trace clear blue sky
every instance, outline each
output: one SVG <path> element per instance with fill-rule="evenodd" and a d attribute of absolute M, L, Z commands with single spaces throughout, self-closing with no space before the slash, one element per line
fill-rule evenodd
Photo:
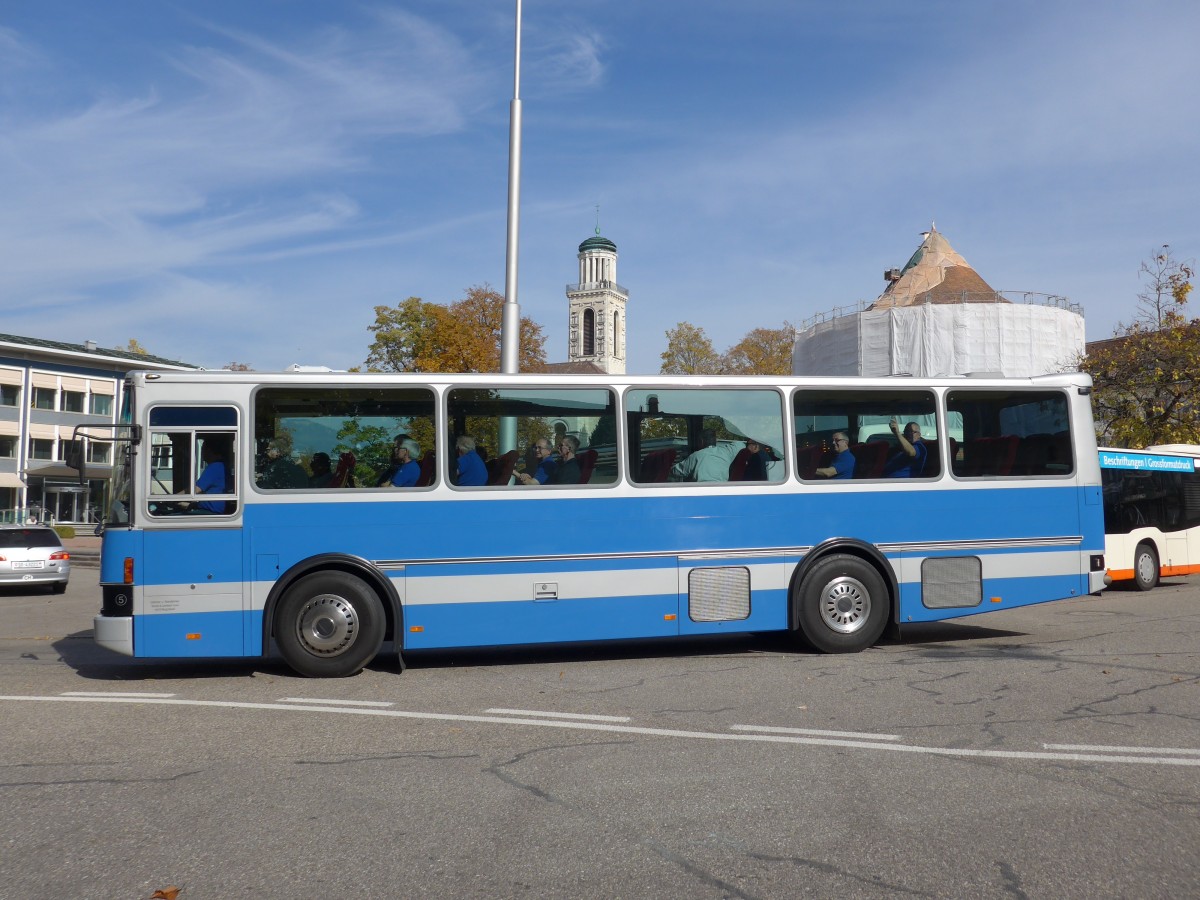
<path fill-rule="evenodd" d="M 620 250 L 618 278 L 629 290 L 630 371 L 657 372 L 666 330 L 683 319 L 703 327 L 722 350 L 755 326 L 773 327 L 878 296 L 885 268 L 904 264 L 931 221 L 995 289 L 1059 293 L 1084 306 L 1089 340 L 1132 316 L 1139 263 L 1165 242 L 1184 260 L 1200 255 L 1199 2 L 1138 2 L 699 0 L 526 0 L 521 94 L 525 112 L 520 281 L 521 311 L 545 326 L 549 359 L 565 359 L 566 283 L 577 280 L 576 247 L 599 224 Z M 346 368 L 365 360 L 374 307 L 413 296 L 448 303 L 482 282 L 503 291 L 514 9 L 510 0 L 410 0 L 406 2 L 8 0 L 0 15 L 0 331 L 117 347 L 134 337 L 153 353 L 212 367 L 239 360 L 265 371 L 296 362 Z"/>

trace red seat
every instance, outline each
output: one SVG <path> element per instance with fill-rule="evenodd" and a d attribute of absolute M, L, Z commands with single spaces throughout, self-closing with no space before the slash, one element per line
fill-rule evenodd
<path fill-rule="evenodd" d="M 871 441 L 864 443 L 852 444 L 849 449 L 855 458 L 855 466 L 853 477 L 857 479 L 882 477 L 884 469 L 890 454 L 891 445 L 885 441 Z"/>
<path fill-rule="evenodd" d="M 728 481 L 738 481 L 745 480 L 745 476 L 751 454 L 747 448 L 742 448 L 730 463 L 728 474 Z"/>
<path fill-rule="evenodd" d="M 580 475 L 579 484 L 588 484 L 596 464 L 598 456 L 597 450 L 589 449 L 578 453 L 576 457 L 579 463 L 580 471 Z"/>
<path fill-rule="evenodd" d="M 921 474 L 925 477 L 934 477 L 940 474 L 939 439 L 922 439 L 923 444 L 926 446 L 927 454 L 923 470 Z"/>
<path fill-rule="evenodd" d="M 816 469 L 822 465 L 823 459 L 827 454 L 827 449 L 819 445 L 798 447 L 796 463 L 798 473 L 801 478 L 811 480 L 817 478 Z"/>
<path fill-rule="evenodd" d="M 489 476 L 487 485 L 507 485 L 512 475 L 519 455 L 516 449 L 507 452 L 487 462 Z"/>
<path fill-rule="evenodd" d="M 670 471 L 674 464 L 677 452 L 673 447 L 649 452 L 642 460 L 639 483 L 663 483 L 668 480 Z"/>
<path fill-rule="evenodd" d="M 435 467 L 435 455 L 433 451 L 428 451 L 420 461 L 420 474 L 416 483 L 416 487 L 423 487 L 431 485 L 433 483 Z"/>
<path fill-rule="evenodd" d="M 353 474 L 356 463 L 355 455 L 350 452 L 344 452 L 340 454 L 338 464 L 329 483 L 329 487 L 334 488 L 353 486 Z"/>

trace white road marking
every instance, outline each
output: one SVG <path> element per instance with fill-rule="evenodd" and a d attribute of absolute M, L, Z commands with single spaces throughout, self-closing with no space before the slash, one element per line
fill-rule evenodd
<path fill-rule="evenodd" d="M 61 696 L 68 697 L 86 697 L 109 698 L 120 698 L 124 697 L 137 698 L 160 699 L 174 698 L 177 694 L 171 693 L 141 692 L 90 692 L 80 691 L 78 692 L 63 692 Z"/>
<path fill-rule="evenodd" d="M 393 702 L 381 701 L 351 700 L 345 699 L 305 698 L 286 697 L 288 698 L 281 698 L 276 702 L 285 703 L 311 703 L 352 706 L 382 708 L 394 706 Z"/>
<path fill-rule="evenodd" d="M 489 714 L 525 716 L 534 716 L 570 720 L 608 722 L 621 723 L 630 721 L 630 717 L 581 714 L 545 711 L 495 708 L 491 708 L 484 711 Z"/>
<path fill-rule="evenodd" d="M 990 750 L 959 748 L 944 748 L 780 734 L 762 734 L 692 731 L 589 722 L 579 722 L 540 718 L 524 718 L 294 704 L 146 698 L 129 696 L 76 696 L 0 695 L 0 701 L 43 702 L 117 703 L 224 708 L 233 709 L 319 712 L 328 714 L 370 716 L 435 721 L 515 725 L 605 732 L 635 735 L 723 741 L 776 743 L 885 751 L 950 757 L 1135 764 L 1200 767 L 1200 758 L 1137 755 L 1125 756 L 1109 754 Z"/>
<path fill-rule="evenodd" d="M 1200 749 L 1117 746 L 1059 744 L 1043 744 L 1043 748 L 1049 750 L 1118 753 L 1137 753 L 1170 755 L 1174 754 L 1183 755 L 1195 755 L 1200 756 Z"/>
<path fill-rule="evenodd" d="M 895 741 L 900 739 L 900 735 L 890 735 L 852 732 L 768 726 L 744 725 L 737 724 L 730 726 L 731 730 L 748 732 L 790 734 L 826 737 L 836 737 L 883 741 Z"/>

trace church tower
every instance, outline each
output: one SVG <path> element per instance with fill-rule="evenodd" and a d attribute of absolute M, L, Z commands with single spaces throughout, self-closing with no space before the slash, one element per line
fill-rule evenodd
<path fill-rule="evenodd" d="M 597 226 L 596 235 L 580 243 L 578 251 L 579 269 L 579 282 L 566 287 L 566 295 L 569 302 L 569 338 L 568 359 L 570 363 L 591 362 L 608 374 L 624 374 L 626 370 L 626 305 L 629 293 L 616 281 L 617 248 L 613 242 L 601 236 Z"/>

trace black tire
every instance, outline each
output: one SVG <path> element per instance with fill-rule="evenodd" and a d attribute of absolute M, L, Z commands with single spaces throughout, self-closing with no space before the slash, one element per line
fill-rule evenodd
<path fill-rule="evenodd" d="M 1149 543 L 1140 543 L 1135 551 L 1134 564 L 1134 587 L 1140 591 L 1150 591 L 1159 584 L 1160 567 L 1159 558 L 1154 546 Z"/>
<path fill-rule="evenodd" d="M 376 656 L 382 644 L 385 630 L 385 616 L 378 595 L 359 578 L 340 572 L 320 572 L 303 577 L 288 589 L 277 608 L 274 617 L 274 636 L 284 660 L 299 674 L 309 677 L 345 677 L 357 674 Z"/>
<path fill-rule="evenodd" d="M 875 568 L 858 557 L 847 554 L 833 554 L 818 561 L 804 577 L 797 590 L 796 599 L 800 633 L 815 649 L 828 653 L 859 652 L 873 645 L 880 637 L 890 619 L 891 601 L 886 581 Z"/>
<path fill-rule="evenodd" d="M 56 582 L 51 584 L 51 592 L 55 594 L 64 594 L 67 588 L 67 582 Z"/>

